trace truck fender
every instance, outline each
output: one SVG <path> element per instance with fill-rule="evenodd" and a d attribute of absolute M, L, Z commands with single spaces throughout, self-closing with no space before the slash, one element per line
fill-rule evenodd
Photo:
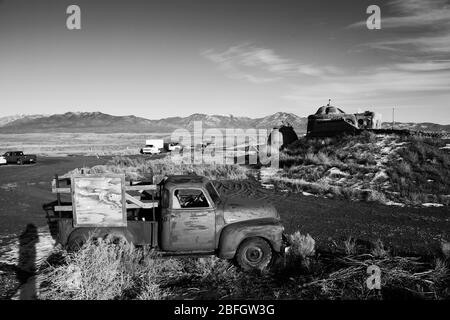
<path fill-rule="evenodd" d="M 262 219 L 232 223 L 224 227 L 220 235 L 218 246 L 217 254 L 219 258 L 228 259 L 233 259 L 239 246 L 245 239 L 252 237 L 259 237 L 269 242 L 272 248 L 276 252 L 280 252 L 282 244 L 282 236 L 283 228 L 277 219 L 268 218 Z"/>
<path fill-rule="evenodd" d="M 125 238 L 128 243 L 133 244 L 134 242 L 134 238 L 131 232 L 125 228 L 118 227 L 104 228 L 88 228 L 82 227 L 84 228 L 77 228 L 73 230 L 70 234 L 68 238 L 67 245 L 70 248 L 74 241 L 80 241 L 84 244 L 90 237 L 99 238 L 99 237 L 104 238 L 108 236 L 116 236 L 120 238 Z"/>

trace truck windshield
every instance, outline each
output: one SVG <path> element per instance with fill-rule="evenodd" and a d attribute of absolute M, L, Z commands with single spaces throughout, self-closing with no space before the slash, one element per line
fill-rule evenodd
<path fill-rule="evenodd" d="M 211 182 L 209 182 L 206 184 L 206 188 L 213 202 L 217 205 L 220 201 L 221 200 L 219 195 L 214 187 Z"/>

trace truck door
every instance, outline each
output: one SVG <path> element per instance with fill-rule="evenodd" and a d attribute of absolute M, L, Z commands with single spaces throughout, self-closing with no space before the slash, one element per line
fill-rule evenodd
<path fill-rule="evenodd" d="M 163 231 L 162 244 L 163 250 L 172 251 L 197 251 L 212 252 L 215 248 L 215 210 L 211 202 L 201 188 L 181 188 L 172 190 L 171 199 L 169 207 L 163 216 Z"/>

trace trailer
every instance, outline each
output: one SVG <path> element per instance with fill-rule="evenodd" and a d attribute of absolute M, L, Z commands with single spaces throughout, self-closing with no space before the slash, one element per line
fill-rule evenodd
<path fill-rule="evenodd" d="M 164 149 L 164 140 L 162 139 L 149 139 L 147 140 L 146 141 L 146 146 L 152 145 L 157 148 L 161 150 Z"/>

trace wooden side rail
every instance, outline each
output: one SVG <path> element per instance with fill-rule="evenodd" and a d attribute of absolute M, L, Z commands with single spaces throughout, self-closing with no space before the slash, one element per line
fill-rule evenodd
<path fill-rule="evenodd" d="M 156 191 L 157 189 L 157 185 L 134 185 L 130 186 L 128 185 L 124 187 L 126 191 Z M 57 187 L 56 181 L 54 178 L 52 181 L 52 193 L 69 194 L 71 194 L 71 188 L 69 187 Z"/>
<path fill-rule="evenodd" d="M 133 185 L 126 185 L 125 188 L 126 209 L 137 209 L 141 208 L 146 209 L 150 209 L 158 207 L 159 201 L 153 200 L 149 200 L 141 201 L 139 193 L 136 191 L 151 191 L 156 192 L 158 186 L 154 184 L 144 185 L 140 185 L 137 184 Z M 59 181 L 70 181 L 70 177 L 65 176 L 61 177 L 56 176 L 51 182 L 52 188 L 52 193 L 56 193 L 59 199 L 60 194 L 71 194 L 72 190 L 70 186 L 59 187 Z M 64 212 L 73 211 L 73 205 L 61 205 L 61 201 L 58 199 L 58 205 L 54 206 L 54 212 Z M 135 195 L 128 194 L 127 191 L 131 191 L 132 194 L 134 190 Z"/>
<path fill-rule="evenodd" d="M 158 207 L 158 201 L 152 201 L 140 202 L 139 200 L 140 204 L 131 203 L 127 203 L 126 208 L 129 209 L 135 209 L 142 208 L 147 209 L 154 208 Z M 64 212 L 68 212 L 73 211 L 73 209 L 72 205 L 57 205 L 53 207 L 55 212 L 61 211 Z"/>

